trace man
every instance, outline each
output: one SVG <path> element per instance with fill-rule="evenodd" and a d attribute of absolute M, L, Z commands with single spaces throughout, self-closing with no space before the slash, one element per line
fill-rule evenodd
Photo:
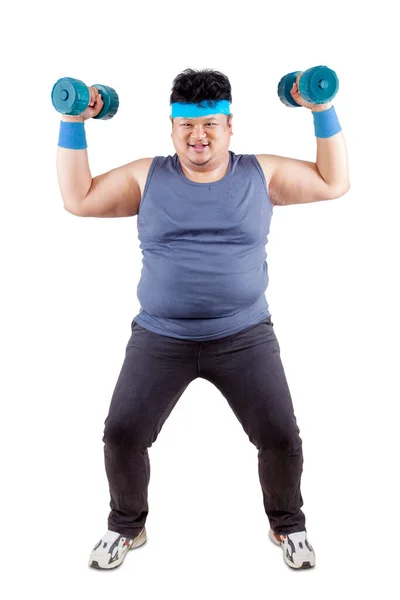
<path fill-rule="evenodd" d="M 350 189 L 345 142 L 332 104 L 314 106 L 301 99 L 298 89 L 299 76 L 290 93 L 298 103 L 313 111 L 317 146 L 317 163 L 269 155 L 237 155 L 228 149 L 232 133 L 231 90 L 228 78 L 216 70 L 186 70 L 175 78 L 170 99 L 174 156 L 139 159 L 92 179 L 89 169 L 83 121 L 100 113 L 103 103 L 97 89 L 91 88 L 91 104 L 80 117 L 62 117 L 57 163 L 59 182 L 66 210 L 77 216 L 102 217 L 125 217 L 138 215 L 138 233 L 143 256 L 143 266 L 137 294 L 142 309 L 132 322 L 132 335 L 127 346 L 125 360 L 112 397 L 104 432 L 105 465 L 111 497 L 107 531 L 92 551 L 89 566 L 107 570 L 121 564 L 128 550 L 146 542 L 147 494 L 150 472 L 148 451 L 182 393 L 198 376 L 212 382 L 228 401 L 252 443 L 258 448 L 259 474 L 265 510 L 270 523 L 270 539 L 283 548 L 285 562 L 292 568 L 307 568 L 315 566 L 315 554 L 307 538 L 300 485 L 303 461 L 301 440 L 265 293 L 269 281 L 265 250 L 274 206 L 334 199 L 345 194 Z"/>

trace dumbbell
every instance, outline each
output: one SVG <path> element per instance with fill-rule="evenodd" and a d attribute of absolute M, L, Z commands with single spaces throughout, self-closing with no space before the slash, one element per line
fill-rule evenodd
<path fill-rule="evenodd" d="M 305 101 L 312 103 L 321 104 L 326 103 L 333 99 L 337 92 L 339 87 L 339 81 L 336 73 L 332 70 L 325 66 L 316 66 L 303 72 L 299 80 L 298 90 Z M 290 107 L 297 107 L 301 106 L 291 97 L 290 91 L 298 76 L 302 72 L 299 71 L 286 74 L 280 81 L 278 85 L 278 95 L 283 104 Z"/>
<path fill-rule="evenodd" d="M 88 87 L 81 80 L 65 77 L 60 79 L 54 84 L 51 95 L 52 103 L 54 107 L 58 112 L 72 116 L 76 116 L 82 114 L 88 106 L 90 101 L 90 92 Z M 92 118 L 106 120 L 111 119 L 117 112 L 119 105 L 119 99 L 115 90 L 108 86 L 96 84 L 90 87 L 96 87 L 101 95 L 104 105 L 101 111 L 97 116 Z"/>

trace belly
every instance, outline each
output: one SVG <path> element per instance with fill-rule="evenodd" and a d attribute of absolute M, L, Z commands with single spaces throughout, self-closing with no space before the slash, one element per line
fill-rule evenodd
<path fill-rule="evenodd" d="M 138 300 L 145 311 L 156 316 L 167 318 L 207 318 L 229 316 L 241 310 L 246 306 L 256 301 L 259 296 L 265 292 L 268 283 L 267 264 L 263 262 L 250 268 L 236 261 L 225 261 L 226 265 L 212 266 L 187 265 L 183 262 L 178 263 L 162 260 L 147 262 L 144 259 L 141 278 L 137 290 Z"/>

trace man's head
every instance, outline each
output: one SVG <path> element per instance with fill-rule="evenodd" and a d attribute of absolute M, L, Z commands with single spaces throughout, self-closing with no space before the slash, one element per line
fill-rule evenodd
<path fill-rule="evenodd" d="M 177 154 L 181 162 L 190 169 L 199 172 L 203 172 L 214 169 L 226 160 L 232 132 L 232 116 L 229 109 L 229 104 L 232 100 L 230 83 L 227 77 L 218 71 L 208 69 L 199 71 L 187 69 L 174 78 L 170 101 L 172 108 L 172 114 L 170 118 L 172 123 L 172 139 Z"/>

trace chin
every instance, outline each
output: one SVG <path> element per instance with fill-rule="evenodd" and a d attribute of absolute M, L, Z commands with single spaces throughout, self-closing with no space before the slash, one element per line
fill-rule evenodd
<path fill-rule="evenodd" d="M 196 158 L 197 157 L 193 157 L 187 156 L 186 158 L 193 164 L 200 166 L 208 164 L 212 158 L 213 157 L 209 156 L 205 159 L 205 158 L 200 156 Z"/>

